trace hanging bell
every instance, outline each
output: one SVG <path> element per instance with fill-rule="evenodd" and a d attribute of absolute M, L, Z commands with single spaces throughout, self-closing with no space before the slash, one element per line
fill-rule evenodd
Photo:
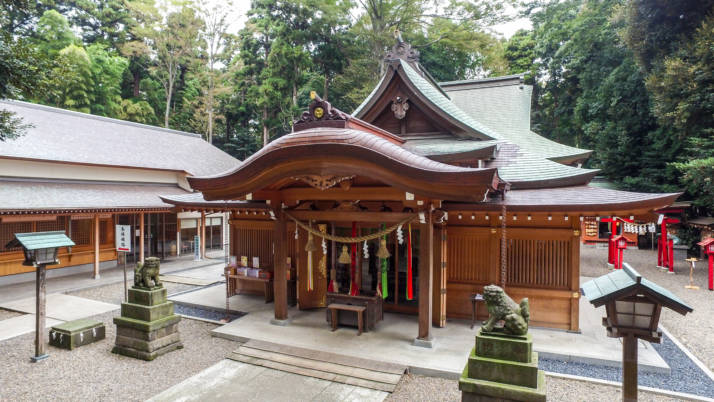
<path fill-rule="evenodd" d="M 350 254 L 349 254 L 347 245 L 343 245 L 341 253 L 338 259 L 338 262 L 342 264 L 349 264 L 351 263 L 351 259 Z"/>
<path fill-rule="evenodd" d="M 316 246 L 315 246 L 312 233 L 309 233 L 307 242 L 305 247 L 305 251 L 308 252 L 313 252 L 317 250 Z"/>
<path fill-rule="evenodd" d="M 386 241 L 386 239 L 382 238 L 381 240 L 380 238 L 380 243 L 379 248 L 377 252 L 377 257 L 381 259 L 385 259 L 389 258 L 391 254 L 389 252 L 387 248 Z"/>

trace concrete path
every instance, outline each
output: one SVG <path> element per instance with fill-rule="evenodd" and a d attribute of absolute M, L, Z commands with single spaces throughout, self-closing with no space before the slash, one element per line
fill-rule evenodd
<path fill-rule="evenodd" d="M 295 308 L 289 308 L 290 324 L 284 327 L 271 325 L 270 321 L 273 316 L 273 304 L 265 304 L 261 296 L 238 295 L 230 298 L 230 309 L 249 313 L 243 317 L 213 330 L 213 335 L 243 342 L 253 339 L 299 347 L 355 356 L 407 365 L 414 372 L 427 375 L 437 375 L 455 378 L 461 373 L 473 344 L 477 328 L 470 329 L 470 323 L 462 320 L 449 320 L 446 328 L 433 328 L 434 348 L 426 349 L 412 344 L 418 328 L 416 317 L 410 315 L 386 313 L 376 330 L 357 337 L 355 328 L 342 327 L 332 333 L 326 323 L 324 309 L 301 311 Z M 605 314 L 603 308 L 597 309 L 581 299 L 581 334 L 532 327 L 535 349 L 542 357 L 616 367 L 621 367 L 622 344 L 618 339 L 607 338 L 600 318 Z M 225 309 L 225 289 L 222 285 L 178 295 L 174 300 L 215 309 Z M 640 342 L 638 351 L 641 371 L 669 373 L 670 368 L 649 343 Z"/>
<path fill-rule="evenodd" d="M 123 266 L 115 266 L 117 267 L 102 270 L 100 279 L 93 279 L 90 274 L 85 273 L 58 277 L 48 278 L 46 286 L 48 294 L 53 293 L 66 293 L 76 290 L 106 285 L 123 281 Z M 161 273 L 167 274 L 190 270 L 201 267 L 216 266 L 220 268 L 221 272 L 224 265 L 223 259 L 205 259 L 201 261 L 193 261 L 193 259 L 188 257 L 182 257 L 174 260 L 161 263 Z M 0 277 L 0 303 L 34 296 L 35 292 L 35 281 L 31 281 L 7 285 L 3 285 Z M 129 281 L 133 280 L 133 269 L 131 265 L 127 265 L 127 277 Z"/>
<path fill-rule="evenodd" d="M 149 399 L 153 402 L 172 401 L 269 401 L 273 402 L 288 401 L 383 401 L 389 393 L 285 372 L 226 359 Z"/>
<path fill-rule="evenodd" d="M 112 304 L 93 300 L 75 296 L 62 294 L 52 294 L 47 295 L 46 306 L 46 317 L 64 321 L 70 321 L 87 317 L 119 309 L 119 305 Z M 34 296 L 10 302 L 0 303 L 0 308 L 31 314 L 36 312 L 35 298 Z"/>
<path fill-rule="evenodd" d="M 27 314 L 0 321 L 0 341 L 12 338 L 35 331 L 35 314 Z M 46 318 L 46 328 L 62 323 L 63 321 L 50 318 Z"/>
<path fill-rule="evenodd" d="M 214 265 L 180 271 L 174 274 L 161 275 L 161 279 L 169 282 L 180 283 L 199 286 L 206 286 L 215 283 L 224 281 L 224 264 L 214 264 Z"/>

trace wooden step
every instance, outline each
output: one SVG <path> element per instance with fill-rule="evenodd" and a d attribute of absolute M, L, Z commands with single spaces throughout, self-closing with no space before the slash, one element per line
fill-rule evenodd
<path fill-rule="evenodd" d="M 393 392 L 406 369 L 405 366 L 353 357 L 265 342 L 251 340 L 229 355 L 229 359 L 306 376 L 367 388 L 388 392 Z"/>
<path fill-rule="evenodd" d="M 347 366 L 356 367 L 376 371 L 401 375 L 407 370 L 407 366 L 397 364 L 332 353 L 280 344 L 256 340 L 250 340 L 241 346 L 267 351 L 280 353 L 314 360 L 318 360 L 330 362 Z"/>

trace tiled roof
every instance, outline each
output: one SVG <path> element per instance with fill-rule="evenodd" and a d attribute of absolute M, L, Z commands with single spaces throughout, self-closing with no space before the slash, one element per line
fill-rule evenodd
<path fill-rule="evenodd" d="M 0 213 L 10 211 L 72 210 L 79 209 L 128 209 L 151 208 L 169 208 L 173 206 L 162 202 L 158 195 L 176 195 L 187 194 L 187 191 L 173 185 L 123 183 L 115 182 L 101 182 L 63 181 L 0 180 Z"/>
<path fill-rule="evenodd" d="M 215 174 L 233 169 L 241 162 L 206 142 L 198 135 L 146 125 L 92 115 L 18 101 L 0 100 L 0 108 L 14 112 L 26 122 L 32 125 L 22 137 L 0 143 L 0 157 L 43 160 L 98 165 L 103 165 L 182 171 L 199 176 Z"/>
<path fill-rule="evenodd" d="M 532 86 L 520 84 L 500 85 L 482 85 L 460 85 L 448 86 L 444 88 L 450 96 L 452 103 L 481 123 L 496 130 L 499 134 L 498 138 L 509 140 L 534 154 L 542 157 L 556 159 L 577 156 L 587 157 L 591 151 L 561 144 L 546 138 L 530 130 L 530 110 Z"/>
<path fill-rule="evenodd" d="M 560 211 L 564 212 L 573 211 L 609 214 L 616 211 L 632 211 L 649 208 L 653 209 L 669 205 L 682 193 L 644 193 L 614 190 L 584 185 L 562 187 L 512 190 L 506 193 L 505 199 L 498 198 L 490 198 L 486 202 L 478 204 L 463 204 L 449 203 L 447 209 L 451 210 L 468 209 L 488 210 L 499 211 L 502 205 L 506 205 L 509 211 L 546 212 Z"/>
<path fill-rule="evenodd" d="M 489 141 L 473 140 L 461 140 L 450 137 L 446 138 L 411 139 L 403 144 L 405 148 L 419 155 L 430 157 L 448 154 L 455 154 L 466 153 L 497 147 L 499 141 L 487 140 Z"/>
<path fill-rule="evenodd" d="M 204 198 L 202 193 L 198 192 L 193 192 L 195 193 L 172 195 L 161 195 L 160 198 L 164 201 L 171 204 L 179 206 L 185 206 L 205 208 L 214 208 L 217 210 L 240 209 L 261 209 L 266 210 L 270 207 L 264 202 L 257 202 L 242 200 L 215 200 L 209 201 Z"/>

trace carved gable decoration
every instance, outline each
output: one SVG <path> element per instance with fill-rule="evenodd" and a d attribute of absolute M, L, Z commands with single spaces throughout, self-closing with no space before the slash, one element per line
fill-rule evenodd
<path fill-rule="evenodd" d="M 343 122 L 348 121 L 349 115 L 332 106 L 328 101 L 322 99 L 313 91 L 310 93 L 312 100 L 307 111 L 303 112 L 299 119 L 293 123 L 297 127 L 303 124 L 304 128 L 317 126 L 321 122 L 328 123 L 326 126 L 334 127 L 336 125 L 327 122 Z M 340 124 L 344 127 L 344 123 Z"/>
<path fill-rule="evenodd" d="M 348 181 L 354 178 L 354 175 L 350 176 L 324 175 L 326 176 L 314 175 L 306 175 L 294 177 L 294 179 L 302 181 L 308 184 L 313 187 L 321 190 L 325 190 L 343 182 Z"/>
<path fill-rule="evenodd" d="M 408 98 L 398 95 L 392 101 L 391 109 L 394 113 L 395 117 L 400 120 L 404 118 L 409 107 Z"/>
<path fill-rule="evenodd" d="M 418 50 L 412 48 L 410 44 L 403 41 L 401 34 L 397 29 L 395 35 L 397 42 L 394 46 L 390 52 L 388 52 L 385 58 L 385 61 L 391 61 L 401 59 L 405 60 L 409 62 L 418 62 L 420 54 Z"/>

